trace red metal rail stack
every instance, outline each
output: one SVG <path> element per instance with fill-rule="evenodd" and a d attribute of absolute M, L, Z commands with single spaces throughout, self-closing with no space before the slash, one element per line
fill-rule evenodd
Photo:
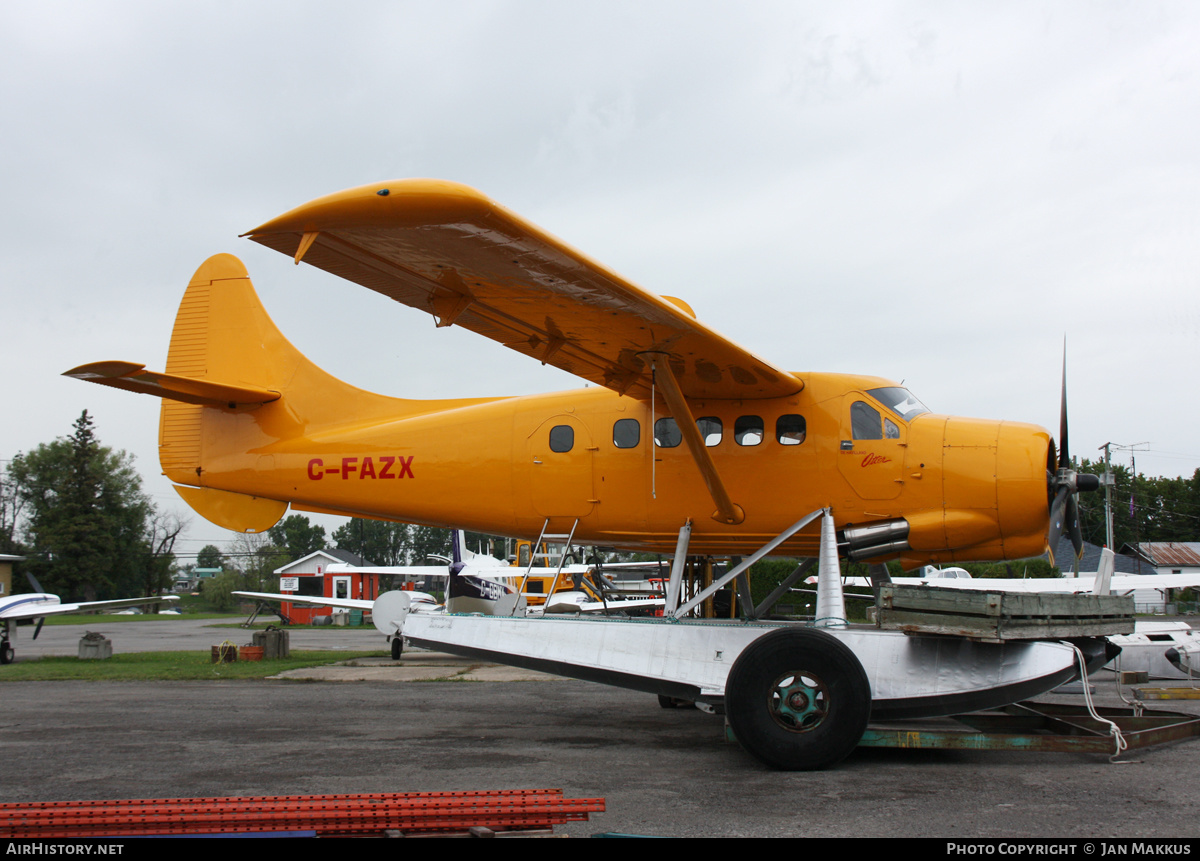
<path fill-rule="evenodd" d="M 469 792 L 360 794 L 344 795 L 273 796 L 18 803 L 0 804 L 0 838 L 69 838 L 269 832 L 314 832 L 319 836 L 376 835 L 389 831 L 413 834 L 464 833 L 475 827 L 497 832 L 546 830 L 569 821 L 587 821 L 589 813 L 605 811 L 604 799 L 565 799 L 560 789 Z"/>

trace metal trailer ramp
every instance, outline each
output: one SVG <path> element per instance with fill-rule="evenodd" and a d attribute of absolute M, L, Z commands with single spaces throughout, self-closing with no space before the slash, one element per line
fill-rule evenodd
<path fill-rule="evenodd" d="M 1097 708 L 1096 713 L 1119 728 L 1124 744 L 1120 750 L 1109 724 L 1094 719 L 1083 706 L 1023 702 L 984 712 L 959 715 L 944 719 L 870 725 L 860 740 L 858 747 L 912 749 L 996 750 L 1009 751 L 1095 753 L 1110 755 L 1200 736 L 1200 716 L 1172 712 L 1144 712 L 1138 717 L 1131 709 Z"/>
<path fill-rule="evenodd" d="M 189 798 L 0 803 L 0 837 L 7 839 L 86 839 L 161 836 L 361 836 L 463 835 L 486 836 L 551 832 L 554 825 L 588 820 L 590 813 L 605 812 L 604 798 L 566 799 L 561 789 L 519 790 Z"/>

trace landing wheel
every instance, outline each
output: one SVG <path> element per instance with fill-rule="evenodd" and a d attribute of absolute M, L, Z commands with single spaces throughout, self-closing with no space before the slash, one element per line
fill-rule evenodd
<path fill-rule="evenodd" d="M 783 770 L 816 770 L 838 763 L 855 748 L 867 725 L 870 713 L 870 686 L 862 666 L 852 651 L 834 636 L 812 629 L 779 629 L 758 639 L 744 650 L 733 665 L 726 684 L 725 709 L 728 722 L 740 745 L 767 765 Z"/>
<path fill-rule="evenodd" d="M 397 636 L 391 640 L 391 656 L 392 660 L 401 660 L 403 645 L 401 637 Z"/>
<path fill-rule="evenodd" d="M 12 663 L 15 659 L 15 650 L 8 642 L 4 642 L 0 647 L 0 664 L 6 665 Z"/>

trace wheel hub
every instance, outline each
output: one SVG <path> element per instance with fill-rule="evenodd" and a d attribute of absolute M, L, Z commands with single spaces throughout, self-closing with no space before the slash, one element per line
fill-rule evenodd
<path fill-rule="evenodd" d="M 818 727 L 826 715 L 828 706 L 828 695 L 822 682 L 814 676 L 805 672 L 789 672 L 779 677 L 771 687 L 769 694 L 769 710 L 775 722 L 784 729 L 793 732 L 806 732 Z"/>

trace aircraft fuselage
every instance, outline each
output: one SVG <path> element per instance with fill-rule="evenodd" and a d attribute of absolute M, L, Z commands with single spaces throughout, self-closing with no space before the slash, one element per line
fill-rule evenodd
<path fill-rule="evenodd" d="M 876 378 L 810 373 L 797 395 L 775 399 L 689 402 L 732 500 L 745 508 L 745 521 L 735 526 L 712 519 L 714 505 L 690 452 L 663 422 L 667 408 L 596 387 L 535 396 L 444 402 L 395 401 L 396 417 L 376 416 L 323 427 L 319 435 L 296 434 L 288 398 L 247 411 L 231 410 L 205 423 L 202 486 L 290 501 L 296 507 L 519 536 L 537 535 L 548 519 L 551 531 L 568 532 L 575 521 L 578 541 L 640 550 L 670 552 L 685 518 L 693 521 L 693 553 L 744 553 L 769 540 L 812 509 L 829 506 L 842 526 L 907 519 L 907 548 L 883 554 L 913 564 L 978 558 L 1018 558 L 1039 554 L 1045 546 L 1048 431 L 1032 425 L 921 414 L 906 422 L 867 392 L 896 384 Z M 802 532 L 782 548 L 791 554 L 815 555 L 818 535 Z M 878 439 L 861 439 L 863 403 L 885 422 Z"/>

